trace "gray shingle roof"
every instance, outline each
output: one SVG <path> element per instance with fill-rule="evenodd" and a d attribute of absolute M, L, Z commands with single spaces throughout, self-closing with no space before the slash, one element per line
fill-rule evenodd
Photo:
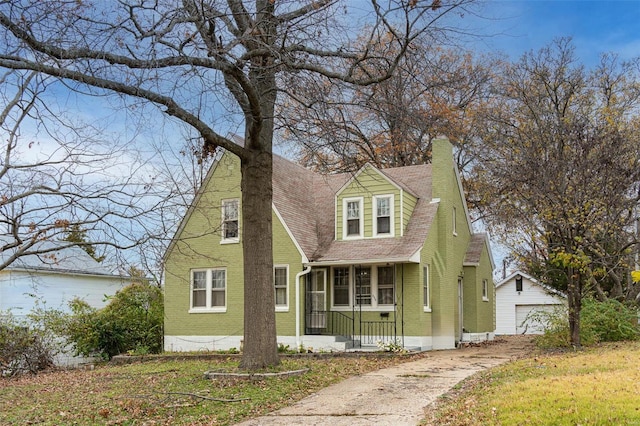
<path fill-rule="evenodd" d="M 431 165 L 425 165 L 402 167 L 379 171 L 404 190 L 419 198 L 403 237 L 335 241 L 335 197 L 337 193 L 353 175 L 347 173 L 322 175 L 309 170 L 278 156 L 274 156 L 273 179 L 273 203 L 307 258 L 313 262 L 406 261 L 414 255 L 424 243 L 436 213 L 437 204 L 431 204 Z"/>
<path fill-rule="evenodd" d="M 45 240 L 37 243 L 27 251 L 37 253 L 24 255 L 19 257 L 8 266 L 6 269 L 59 272 L 79 274 L 102 275 L 117 275 L 87 254 L 83 249 L 77 246 L 69 246 L 65 243 Z M 0 252 L 0 259 L 7 259 L 13 255 L 16 249 L 10 249 Z M 0 241 L 5 240 L 5 237 L 0 237 Z"/>

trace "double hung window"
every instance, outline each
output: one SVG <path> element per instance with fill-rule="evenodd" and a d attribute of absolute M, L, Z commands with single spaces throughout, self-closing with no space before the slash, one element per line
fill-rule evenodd
<path fill-rule="evenodd" d="M 363 202 L 362 198 L 343 199 L 343 238 L 355 238 L 363 236 L 363 212 L 362 208 Z"/>
<path fill-rule="evenodd" d="M 214 269 L 207 269 L 193 270 L 191 274 L 191 311 L 222 311 L 226 310 L 226 270 L 223 268 L 216 268 Z"/>
<path fill-rule="evenodd" d="M 222 200 L 222 242 L 235 242 L 239 241 L 239 199 L 233 199 L 231 200 Z"/>
<path fill-rule="evenodd" d="M 284 265 L 275 265 L 274 270 L 275 304 L 276 310 L 288 310 L 288 266 Z"/>
<path fill-rule="evenodd" d="M 393 196 L 373 196 L 374 216 L 374 236 L 393 236 Z"/>

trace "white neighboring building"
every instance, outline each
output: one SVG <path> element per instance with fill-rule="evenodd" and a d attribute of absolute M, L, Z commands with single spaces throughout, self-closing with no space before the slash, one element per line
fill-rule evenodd
<path fill-rule="evenodd" d="M 566 303 L 566 297 L 559 292 L 551 288 L 525 273 L 516 271 L 504 279 L 496 285 L 496 335 L 503 334 L 509 335 L 516 334 L 542 334 L 542 325 L 529 318 L 530 313 L 537 311 L 550 311 Z"/>
<path fill-rule="evenodd" d="M 92 258 L 81 247 L 66 247 L 46 254 L 21 256 L 8 267 L 0 271 L 0 312 L 9 312 L 17 319 L 24 319 L 36 307 L 61 310 L 69 313 L 68 302 L 77 297 L 85 301 L 92 307 L 101 308 L 107 304 L 106 296 L 111 296 L 131 282 L 130 277 L 115 274 Z M 80 364 L 84 360 L 61 354 L 56 360 L 57 365 L 69 366 Z M 41 247 L 54 247 L 58 243 L 45 241 Z M 0 258 L 12 254 L 2 251 Z"/>

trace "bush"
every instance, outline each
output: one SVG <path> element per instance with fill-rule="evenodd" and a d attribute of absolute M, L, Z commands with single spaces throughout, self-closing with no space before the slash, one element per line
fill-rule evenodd
<path fill-rule="evenodd" d="M 35 373 L 53 366 L 54 351 L 48 340 L 35 329 L 29 327 L 25 324 L 18 322 L 10 313 L 4 314 L 0 313 L 0 375 L 5 376 L 12 376 L 23 373 Z"/>
<path fill-rule="evenodd" d="M 581 322 L 582 326 L 587 328 L 587 331 L 593 333 L 596 337 L 597 341 L 606 342 L 636 340 L 640 337 L 640 330 L 638 326 L 638 313 L 637 308 L 626 305 L 614 299 L 609 299 L 603 302 L 599 302 L 593 299 L 587 299 L 583 301 L 583 308 L 581 312 Z"/>
<path fill-rule="evenodd" d="M 144 283 L 134 283 L 116 293 L 105 308 L 99 310 L 91 307 L 84 301 L 75 299 L 69 303 L 71 314 L 51 310 L 38 312 L 34 319 L 41 323 L 43 328 L 47 329 L 64 338 L 66 343 L 73 346 L 76 355 L 97 356 L 107 359 L 122 353 L 158 353 L 162 351 L 163 325 L 163 298 L 160 288 Z"/>
<path fill-rule="evenodd" d="M 637 308 L 626 305 L 610 298 L 602 303 L 591 298 L 585 298 L 582 304 L 580 327 L 581 345 L 588 346 L 602 342 L 633 340 L 640 338 L 640 329 L 638 325 L 638 313 Z M 565 306 L 550 312 L 537 312 L 532 315 L 533 319 L 543 324 L 544 333 L 536 337 L 536 344 L 543 348 L 554 348 L 571 347 L 567 307 Z"/>

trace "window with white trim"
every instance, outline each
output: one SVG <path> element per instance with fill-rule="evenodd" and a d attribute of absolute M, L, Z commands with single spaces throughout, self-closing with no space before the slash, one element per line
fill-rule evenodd
<path fill-rule="evenodd" d="M 372 288 L 371 271 L 371 267 L 357 267 L 355 271 L 355 293 L 356 297 L 355 300 L 356 306 L 372 306 Z"/>
<path fill-rule="evenodd" d="M 373 206 L 373 232 L 374 236 L 393 236 L 394 232 L 394 221 L 393 215 L 394 203 L 392 195 L 386 195 L 382 196 L 374 196 L 372 204 Z"/>
<path fill-rule="evenodd" d="M 457 210 L 455 206 L 454 206 L 452 210 L 452 231 L 454 236 L 457 236 Z"/>
<path fill-rule="evenodd" d="M 425 265 L 423 268 L 423 305 L 424 311 L 431 311 L 430 298 L 430 278 L 429 274 L 430 270 L 429 265 Z"/>
<path fill-rule="evenodd" d="M 274 280 L 275 302 L 275 306 L 277 311 L 288 311 L 288 265 L 274 265 Z"/>
<path fill-rule="evenodd" d="M 369 265 L 365 266 L 341 266 L 332 268 L 332 307 L 337 310 L 350 309 L 356 307 L 366 310 L 389 310 L 395 303 L 395 267 L 391 265 Z"/>
<path fill-rule="evenodd" d="M 190 311 L 226 311 L 226 269 L 222 268 L 213 268 L 211 269 L 204 269 L 192 270 L 191 275 L 191 294 Z"/>
<path fill-rule="evenodd" d="M 333 306 L 350 306 L 350 299 L 349 294 L 350 288 L 350 280 L 349 267 L 335 267 L 333 270 L 333 284 L 332 288 L 333 292 Z"/>
<path fill-rule="evenodd" d="M 378 295 L 377 300 L 378 305 L 393 305 L 395 302 L 394 287 L 395 289 L 394 276 L 394 266 L 377 266 L 377 291 Z"/>
<path fill-rule="evenodd" d="M 488 293 L 488 281 L 487 279 L 483 279 L 482 282 L 482 297 L 483 301 L 487 301 L 489 300 Z"/>
<path fill-rule="evenodd" d="M 231 199 L 229 200 L 222 200 L 222 242 L 239 242 L 239 199 Z"/>
<path fill-rule="evenodd" d="M 345 198 L 343 201 L 343 238 L 354 238 L 363 237 L 364 222 L 363 219 L 363 197 L 357 198 Z"/>

